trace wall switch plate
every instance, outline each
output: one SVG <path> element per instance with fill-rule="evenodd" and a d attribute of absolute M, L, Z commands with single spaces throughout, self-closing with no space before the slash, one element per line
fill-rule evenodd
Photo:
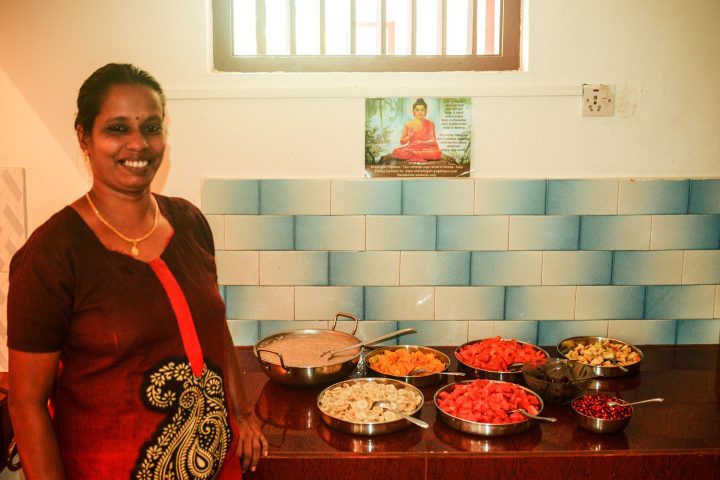
<path fill-rule="evenodd" d="M 615 100 L 614 95 L 615 86 L 604 84 L 582 84 L 582 116 L 614 116 L 614 106 Z"/>

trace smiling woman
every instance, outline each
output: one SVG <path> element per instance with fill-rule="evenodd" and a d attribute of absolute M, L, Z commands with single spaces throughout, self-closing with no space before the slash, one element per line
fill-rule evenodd
<path fill-rule="evenodd" d="M 225 307 L 218 291 L 212 234 L 202 213 L 187 201 L 151 193 L 151 184 L 165 153 L 165 97 L 158 83 L 147 73 L 129 64 L 109 64 L 93 73 L 80 89 L 75 127 L 79 145 L 87 157 L 93 174 L 92 189 L 40 226 L 11 260 L 8 300 L 9 406 L 24 472 L 28 480 L 41 479 L 175 478 L 179 480 L 239 478 L 242 469 L 254 469 L 268 447 L 248 403 L 225 316 Z"/>

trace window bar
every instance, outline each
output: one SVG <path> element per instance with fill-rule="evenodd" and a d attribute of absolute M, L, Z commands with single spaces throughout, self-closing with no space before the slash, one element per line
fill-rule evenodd
<path fill-rule="evenodd" d="M 468 20 L 467 31 L 467 40 L 468 44 L 466 50 L 471 55 L 477 55 L 477 27 L 476 29 L 477 21 L 477 0 L 468 0 L 468 9 L 467 16 Z"/>
<path fill-rule="evenodd" d="M 357 33 L 356 26 L 356 0 L 350 0 L 350 55 L 356 55 L 356 37 Z"/>
<path fill-rule="evenodd" d="M 411 50 L 410 55 L 417 55 L 417 41 L 416 37 L 417 25 L 417 5 L 416 0 L 410 0 L 409 23 L 410 27 L 409 30 Z"/>
<path fill-rule="evenodd" d="M 296 0 L 288 0 L 287 10 L 288 14 L 288 25 L 289 29 L 288 36 L 289 48 L 290 55 L 295 55 L 296 53 L 297 38 L 296 21 Z"/>
<path fill-rule="evenodd" d="M 485 50 L 485 55 L 492 55 L 495 51 L 495 0 L 485 0 Z"/>
<path fill-rule="evenodd" d="M 447 0 L 440 0 L 440 4 L 438 6 L 438 40 L 439 44 L 436 51 L 443 55 L 447 55 Z"/>
<path fill-rule="evenodd" d="M 266 31 L 265 0 L 256 0 L 256 51 L 258 55 L 265 55 L 267 51 L 266 42 Z"/>
<path fill-rule="evenodd" d="M 320 55 L 326 55 L 326 17 L 325 0 L 319 0 L 319 41 Z"/>
<path fill-rule="evenodd" d="M 378 27 L 377 31 L 379 44 L 380 48 L 380 55 L 387 55 L 387 49 L 386 42 L 387 38 L 386 23 L 386 0 L 378 0 L 377 6 L 378 16 Z"/>

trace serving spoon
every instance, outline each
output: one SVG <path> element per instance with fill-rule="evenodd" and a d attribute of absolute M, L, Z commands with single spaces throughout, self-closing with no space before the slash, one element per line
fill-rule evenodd
<path fill-rule="evenodd" d="M 421 420 L 406 414 L 397 410 L 393 408 L 391 402 L 387 401 L 374 401 L 371 408 L 373 408 L 377 406 L 394 413 L 399 416 L 409 421 L 414 424 L 423 428 L 428 428 L 429 424 Z"/>
<path fill-rule="evenodd" d="M 527 417 L 530 418 L 543 421 L 552 422 L 556 422 L 558 418 L 550 417 L 546 417 L 534 415 L 531 414 L 525 410 L 521 408 L 517 408 L 519 409 L 514 409 L 507 412 L 509 413 L 518 412 Z"/>
<path fill-rule="evenodd" d="M 651 398 L 653 399 L 648 399 L 634 402 L 624 403 L 613 401 L 606 402 L 608 406 L 614 406 L 618 405 L 623 406 L 635 405 L 644 403 L 657 402 L 663 402 L 665 398 Z"/>
<path fill-rule="evenodd" d="M 338 349 L 334 350 L 329 350 L 322 353 L 320 357 L 325 357 L 330 358 L 336 355 L 337 353 L 356 348 L 371 345 L 394 337 L 417 332 L 416 328 L 405 328 L 361 342 Z"/>
<path fill-rule="evenodd" d="M 426 373 L 428 373 L 427 368 L 420 367 L 408 373 L 406 376 L 414 376 Z M 452 376 L 463 376 L 467 375 L 463 372 L 428 372 L 431 374 L 445 375 Z"/>

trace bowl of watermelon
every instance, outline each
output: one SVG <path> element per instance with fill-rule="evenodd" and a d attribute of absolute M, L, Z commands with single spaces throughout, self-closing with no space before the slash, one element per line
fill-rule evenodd
<path fill-rule="evenodd" d="M 539 415 L 545 407 L 542 399 L 530 389 L 511 382 L 483 379 L 475 379 L 450 384 L 438 390 L 433 399 L 439 420 L 450 427 L 464 433 L 483 436 L 501 436 L 521 433 L 533 427 L 538 421 L 528 417 L 515 410 L 522 409 L 533 415 Z"/>
<path fill-rule="evenodd" d="M 505 339 L 497 336 L 490 338 L 471 341 L 457 347 L 454 353 L 460 370 L 475 378 L 481 378 L 505 381 L 521 384 L 523 383 L 523 376 L 521 370 L 524 364 L 537 365 L 544 364 L 549 359 L 549 354 L 541 348 L 531 344 L 513 339 Z"/>

